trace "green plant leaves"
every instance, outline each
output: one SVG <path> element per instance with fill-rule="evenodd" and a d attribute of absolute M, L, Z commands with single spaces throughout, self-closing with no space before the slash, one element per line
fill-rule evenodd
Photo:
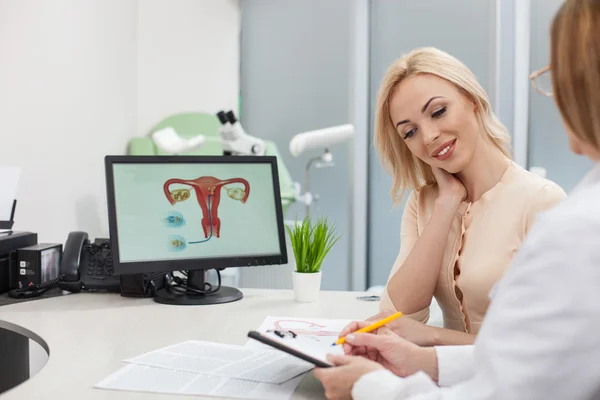
<path fill-rule="evenodd" d="M 306 218 L 299 224 L 297 220 L 293 228 L 286 226 L 290 239 L 290 243 L 292 246 L 296 263 L 296 271 L 302 273 L 314 273 L 319 272 L 323 261 L 325 257 L 341 236 L 335 233 L 336 229 L 334 225 L 329 223 L 325 217 L 321 217 L 314 224 L 310 219 Z"/>

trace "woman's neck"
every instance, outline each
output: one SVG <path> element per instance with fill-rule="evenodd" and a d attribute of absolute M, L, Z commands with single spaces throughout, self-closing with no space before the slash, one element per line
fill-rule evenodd
<path fill-rule="evenodd" d="M 496 147 L 491 142 L 484 140 L 480 140 L 471 160 L 467 166 L 460 172 L 456 174 L 457 178 L 462 182 L 466 189 L 467 193 L 466 201 L 474 202 L 480 199 L 483 194 L 495 186 L 500 180 L 506 171 L 512 161 L 507 157 Z"/>

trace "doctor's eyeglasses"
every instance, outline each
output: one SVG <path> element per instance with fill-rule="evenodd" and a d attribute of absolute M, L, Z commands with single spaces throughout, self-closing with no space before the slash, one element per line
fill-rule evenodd
<path fill-rule="evenodd" d="M 552 82 L 551 77 L 551 66 L 547 66 L 543 68 L 532 73 L 529 78 L 534 89 L 540 94 L 544 96 L 551 97 L 553 96 Z"/>

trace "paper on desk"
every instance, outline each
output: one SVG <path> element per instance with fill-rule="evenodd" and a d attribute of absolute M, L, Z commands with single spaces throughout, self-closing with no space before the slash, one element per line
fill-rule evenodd
<path fill-rule="evenodd" d="M 135 391 L 156 393 L 215 396 L 248 399 L 285 400 L 290 398 L 303 377 L 296 378 L 279 385 L 217 376 L 134 364 L 128 364 L 97 384 L 97 388 L 127 391 Z"/>
<path fill-rule="evenodd" d="M 260 382 L 277 384 L 282 383 L 312 369 L 314 365 L 282 352 L 276 350 L 254 349 L 247 347 L 191 340 L 149 352 L 133 358 L 125 360 L 125 362 L 189 372 L 193 372 Z"/>
<path fill-rule="evenodd" d="M 16 199 L 16 196 L 21 169 L 21 167 L 0 165 L 0 221 L 9 221 L 10 219 L 14 200 Z"/>
<path fill-rule="evenodd" d="M 286 331 L 291 331 L 300 337 L 311 340 L 319 344 L 325 345 L 329 346 L 337 340 L 340 333 L 346 325 L 353 321 L 346 319 L 328 319 L 308 318 L 286 317 L 278 317 L 268 316 L 257 330 L 262 333 L 266 333 L 273 330 Z M 270 347 L 253 340 L 249 340 L 246 344 L 247 347 L 257 349 Z"/>

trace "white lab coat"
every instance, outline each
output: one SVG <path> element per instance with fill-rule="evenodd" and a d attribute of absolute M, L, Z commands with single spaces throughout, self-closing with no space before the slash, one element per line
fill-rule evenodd
<path fill-rule="evenodd" d="M 434 384 L 423 371 L 403 379 L 386 370 L 377 371 L 364 376 L 355 383 L 352 394 L 354 399 L 400 400 L 461 399 L 553 400 L 600 399 L 600 162 L 584 178 L 564 201 L 552 209 L 538 215 L 537 220 L 504 276 L 496 285 L 490 294 L 492 301 L 474 346 L 436 346 L 439 372 L 439 385 Z"/>

